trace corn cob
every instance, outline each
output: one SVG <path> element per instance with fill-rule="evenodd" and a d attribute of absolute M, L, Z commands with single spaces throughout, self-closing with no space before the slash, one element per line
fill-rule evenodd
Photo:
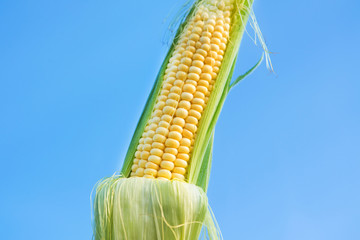
<path fill-rule="evenodd" d="M 233 1 L 205 1 L 190 19 L 183 31 L 168 62 L 160 92 L 156 99 L 156 104 L 138 144 L 133 162 L 131 176 L 151 178 L 184 180 L 193 145 L 196 138 L 196 134 L 202 114 L 205 108 L 216 80 L 227 45 L 230 29 L 232 10 L 234 9 Z"/>
<path fill-rule="evenodd" d="M 261 60 L 248 72 L 234 82 L 230 83 L 240 43 L 253 0 L 198 0 L 193 6 L 184 22 L 180 27 L 167 56 L 161 68 L 131 142 L 120 174 L 103 180 L 97 185 L 94 206 L 95 223 L 94 234 L 95 240 L 132 239 L 155 240 L 194 240 L 198 238 L 203 227 L 206 228 L 206 236 L 210 239 L 222 239 L 209 208 L 206 195 L 212 156 L 212 143 L 215 124 L 225 99 L 231 87 L 257 67 Z"/>

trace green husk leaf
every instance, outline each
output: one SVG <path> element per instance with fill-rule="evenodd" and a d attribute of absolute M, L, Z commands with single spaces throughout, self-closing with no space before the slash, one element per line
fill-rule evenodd
<path fill-rule="evenodd" d="M 206 151 L 203 158 L 199 176 L 197 180 L 197 181 L 196 185 L 200 187 L 206 192 L 208 186 L 211 169 L 212 157 L 213 145 L 214 137 L 214 133 L 210 137 Z"/>
<path fill-rule="evenodd" d="M 230 84 L 229 89 L 230 90 L 234 87 L 242 80 L 253 72 L 262 62 L 264 58 L 264 53 L 259 60 L 252 68 L 248 70 L 245 74 L 241 75 L 238 77 Z"/>

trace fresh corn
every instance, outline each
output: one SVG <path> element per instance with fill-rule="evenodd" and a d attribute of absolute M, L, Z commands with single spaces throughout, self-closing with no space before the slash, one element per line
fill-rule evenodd
<path fill-rule="evenodd" d="M 120 174 L 104 179 L 97 185 L 94 206 L 95 223 L 94 228 L 94 240 L 123 240 L 127 239 L 158 240 L 194 240 L 199 238 L 201 231 L 206 239 L 218 240 L 222 238 L 208 204 L 206 193 L 210 173 L 214 127 L 228 92 L 237 82 L 257 67 L 261 61 L 243 76 L 230 83 L 239 47 L 252 4 L 252 0 L 199 0 L 194 3 L 185 20 L 180 26 L 173 43 L 158 75 L 132 139 Z"/>

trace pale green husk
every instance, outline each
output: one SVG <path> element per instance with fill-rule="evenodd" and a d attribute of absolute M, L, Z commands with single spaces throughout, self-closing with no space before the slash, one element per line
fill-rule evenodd
<path fill-rule="evenodd" d="M 215 125 L 227 95 L 232 87 L 249 74 L 260 64 L 263 58 L 251 69 L 231 83 L 232 76 L 240 43 L 244 32 L 246 23 L 249 16 L 253 0 L 235 0 L 236 13 L 232 18 L 230 37 L 229 41 L 216 82 L 207 106 L 199 123 L 199 128 L 192 153 L 189 167 L 185 182 L 174 181 L 154 180 L 143 178 L 129 178 L 133 159 L 138 143 L 155 104 L 156 98 L 160 91 L 164 73 L 179 35 L 198 6 L 204 0 L 200 0 L 195 2 L 190 9 L 183 11 L 189 13 L 179 28 L 167 55 L 161 67 L 129 146 L 120 174 L 104 179 L 97 184 L 94 205 L 94 240 L 190 240 L 205 239 L 217 240 L 223 239 L 209 206 L 206 194 L 211 168 L 213 141 Z"/>
<path fill-rule="evenodd" d="M 211 212 L 208 206 L 208 200 L 205 192 L 200 188 L 193 184 L 177 181 L 154 180 L 143 178 L 125 178 L 118 176 L 114 176 L 99 183 L 94 203 L 95 223 L 96 227 L 95 240 L 102 240 L 180 240 L 197 239 L 204 225 L 206 229 L 202 235 L 203 239 L 219 239 L 220 235 L 213 221 Z"/>

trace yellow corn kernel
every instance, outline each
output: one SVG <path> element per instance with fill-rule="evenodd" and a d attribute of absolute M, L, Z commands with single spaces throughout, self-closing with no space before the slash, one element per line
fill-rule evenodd
<path fill-rule="evenodd" d="M 160 177 L 168 179 L 171 179 L 172 175 L 170 171 L 166 169 L 161 169 L 157 172 L 157 176 Z"/>

